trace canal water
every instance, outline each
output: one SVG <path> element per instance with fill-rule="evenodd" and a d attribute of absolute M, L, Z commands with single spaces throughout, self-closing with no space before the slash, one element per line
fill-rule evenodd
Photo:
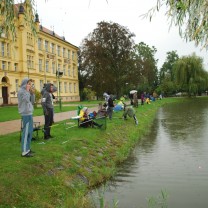
<path fill-rule="evenodd" d="M 198 99 L 194 99 L 188 102 L 177 104 L 173 104 L 160 108 L 158 112 L 155 120 L 151 129 L 151 133 L 143 138 L 138 144 L 127 160 L 119 168 L 117 175 L 110 181 L 106 183 L 104 197 L 110 208 L 113 207 L 113 200 L 118 202 L 118 208 L 148 208 L 147 200 L 151 197 L 155 198 L 160 195 L 161 190 L 168 194 L 167 202 L 168 208 L 208 208 L 208 102 Z"/>

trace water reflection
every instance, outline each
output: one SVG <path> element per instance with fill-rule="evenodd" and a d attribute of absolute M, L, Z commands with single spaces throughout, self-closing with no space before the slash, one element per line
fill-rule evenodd
<path fill-rule="evenodd" d="M 208 200 L 207 196 L 208 184 L 207 177 L 208 179 L 208 144 L 207 140 L 208 130 L 208 103 L 201 102 L 197 99 L 180 104 L 169 105 L 164 107 L 159 110 L 156 118 L 151 129 L 150 134 L 142 139 L 126 161 L 119 169 L 118 173 L 114 179 L 108 182 L 107 189 L 105 193 L 105 197 L 111 205 L 114 198 L 119 200 L 119 208 L 140 208 L 147 207 L 147 202 L 145 198 L 158 195 L 162 189 L 167 191 L 169 195 L 168 208 L 204 208 L 208 207 Z"/>

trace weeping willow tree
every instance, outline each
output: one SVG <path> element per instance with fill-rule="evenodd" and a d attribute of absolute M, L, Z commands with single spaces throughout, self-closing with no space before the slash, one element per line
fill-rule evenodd
<path fill-rule="evenodd" d="M 149 17 L 151 22 L 152 17 L 155 12 L 160 11 L 162 7 L 165 8 L 167 18 L 170 20 L 170 26 L 175 25 L 179 27 L 179 31 L 180 35 L 188 41 L 194 41 L 197 45 L 201 45 L 205 48 L 208 44 L 208 31 L 207 33 L 208 25 L 208 1 L 206 0 L 157 0 L 157 5 L 149 10 L 150 11 L 145 14 L 141 16 L 145 17 Z"/>
<path fill-rule="evenodd" d="M 199 94 L 207 89 L 208 85 L 208 73 L 204 70 L 203 65 L 203 59 L 194 54 L 190 56 L 185 56 L 181 58 L 175 63 L 174 68 L 175 81 L 177 85 L 178 85 L 180 89 L 188 93 L 189 96 Z"/>
<path fill-rule="evenodd" d="M 24 11 L 21 12 L 24 14 L 24 18 L 30 27 L 33 33 L 35 33 L 34 15 L 35 11 L 35 0 L 25 0 L 23 4 L 22 1 L 18 0 L 14 1 L 15 0 L 0 0 L 0 38 L 3 33 L 6 34 L 10 34 L 13 38 L 14 39 L 16 33 L 16 29 L 15 20 L 17 17 L 17 13 L 19 12 L 20 6 L 23 6 L 24 7 Z"/>

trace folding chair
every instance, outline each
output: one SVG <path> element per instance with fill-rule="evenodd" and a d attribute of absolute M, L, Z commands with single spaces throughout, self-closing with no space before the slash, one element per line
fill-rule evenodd
<path fill-rule="evenodd" d="M 35 137 L 33 135 L 32 140 L 36 140 L 36 139 L 39 139 L 39 130 L 41 130 L 41 127 L 40 127 L 40 122 L 33 122 L 33 132 L 35 132 Z M 34 135 L 34 134 L 33 134 Z"/>
<path fill-rule="evenodd" d="M 41 130 L 40 122 L 33 122 L 33 132 L 35 132 L 35 137 L 33 133 L 33 135 L 32 140 L 36 140 L 39 139 L 39 130 Z M 23 128 L 24 128 L 22 119 L 21 118 L 21 122 L 20 137 L 20 142 L 21 140 L 21 136 Z"/>

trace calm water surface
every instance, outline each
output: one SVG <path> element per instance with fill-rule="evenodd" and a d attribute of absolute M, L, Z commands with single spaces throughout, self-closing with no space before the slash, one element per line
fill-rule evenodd
<path fill-rule="evenodd" d="M 119 168 L 119 172 L 113 180 L 108 182 L 106 187 L 105 198 L 112 208 L 112 200 L 119 200 L 119 208 L 143 208 L 147 207 L 147 198 L 152 196 L 156 197 L 160 194 L 161 190 L 165 190 L 168 194 L 168 208 L 208 208 L 208 103 L 195 99 L 194 101 L 166 106 L 159 110 L 150 134 L 141 140 L 126 162 Z"/>

